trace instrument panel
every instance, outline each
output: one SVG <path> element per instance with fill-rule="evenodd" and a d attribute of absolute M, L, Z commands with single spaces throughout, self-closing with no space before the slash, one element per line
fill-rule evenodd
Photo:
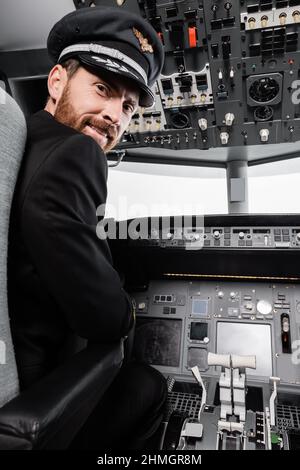
<path fill-rule="evenodd" d="M 300 400 L 299 396 L 300 378 L 300 285 L 291 283 L 241 282 L 203 281 L 150 281 L 147 291 L 134 293 L 137 309 L 137 318 L 134 351 L 137 358 L 150 364 L 162 372 L 167 378 L 169 391 L 166 418 L 166 427 L 162 443 L 162 449 L 209 450 L 263 450 L 300 449 Z M 202 382 L 196 383 L 195 369 L 202 375 Z"/>
<path fill-rule="evenodd" d="M 161 40 L 165 51 L 165 64 L 160 78 L 152 89 L 156 97 L 154 108 L 147 109 L 139 108 L 121 142 L 120 148 L 153 147 L 174 150 L 200 149 L 294 142 L 300 139 L 299 74 L 300 54 L 299 30 L 300 24 L 300 0 L 283 1 L 271 0 L 246 0 L 242 2 L 231 2 L 223 0 L 186 0 L 182 1 L 160 0 L 138 0 L 136 9 L 152 24 Z M 126 6 L 126 1 L 123 8 L 132 8 L 132 2 Z"/>
<path fill-rule="evenodd" d="M 209 352 L 221 354 L 257 355 L 257 366 L 255 370 L 248 370 L 252 379 L 258 381 L 268 381 L 272 375 L 280 376 L 283 383 L 300 385 L 300 360 L 296 358 L 300 335 L 300 286 L 296 284 L 272 284 L 264 282 L 166 281 L 152 281 L 145 293 L 134 293 L 137 309 L 136 350 L 139 357 L 150 363 L 166 374 L 172 373 L 181 378 L 191 377 L 190 368 L 197 364 L 204 375 L 213 376 L 219 373 L 219 369 L 207 365 L 207 356 Z"/>
<path fill-rule="evenodd" d="M 155 228 L 149 224 L 149 230 L 144 233 L 140 232 L 139 237 L 135 240 L 130 241 L 133 244 L 164 248 L 181 248 L 198 250 L 203 248 L 208 249 L 261 249 L 265 250 L 288 249 L 300 249 L 300 227 L 282 226 L 255 226 L 251 227 L 247 226 L 235 226 L 233 227 L 220 225 L 207 227 L 197 226 L 189 226 L 183 227 L 184 223 L 176 226 L 176 222 L 173 226 L 163 227 L 159 228 L 156 224 Z"/>

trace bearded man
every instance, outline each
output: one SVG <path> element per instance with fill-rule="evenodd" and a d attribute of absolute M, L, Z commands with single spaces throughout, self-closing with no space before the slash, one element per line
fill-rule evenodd
<path fill-rule="evenodd" d="M 163 64 L 163 52 L 161 43 L 152 27 L 140 17 L 119 8 L 82 8 L 62 18 L 52 29 L 48 38 L 48 51 L 55 64 L 48 76 L 49 97 L 45 109 L 29 118 L 27 145 L 16 187 L 11 216 L 8 267 L 9 309 L 21 388 L 25 389 L 49 373 L 68 357 L 78 351 L 85 340 L 101 343 L 115 342 L 126 336 L 133 325 L 133 311 L 130 298 L 124 290 L 117 271 L 113 268 L 112 259 L 107 241 L 98 239 L 96 233 L 97 220 L 96 211 L 98 206 L 105 203 L 107 195 L 107 161 L 105 153 L 115 147 L 139 105 L 151 107 L 154 98 L 150 87 L 158 76 Z M 148 366 L 130 362 L 125 365 L 87 422 L 76 440 L 76 448 L 141 448 L 157 430 L 161 421 L 166 394 L 165 380 L 157 371 Z"/>

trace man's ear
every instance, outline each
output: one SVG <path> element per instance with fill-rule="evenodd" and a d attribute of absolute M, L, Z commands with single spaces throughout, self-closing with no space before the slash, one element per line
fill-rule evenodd
<path fill-rule="evenodd" d="M 68 79 L 66 70 L 59 64 L 56 64 L 51 70 L 48 77 L 48 89 L 50 97 L 52 101 L 55 108 L 61 96 L 66 85 Z"/>

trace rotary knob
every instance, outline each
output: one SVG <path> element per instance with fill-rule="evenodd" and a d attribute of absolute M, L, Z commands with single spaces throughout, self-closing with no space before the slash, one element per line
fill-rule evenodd
<path fill-rule="evenodd" d="M 223 291 L 219 291 L 218 294 L 217 293 L 219 299 L 222 299 L 224 296 L 224 292 Z"/>
<path fill-rule="evenodd" d="M 225 116 L 225 124 L 228 126 L 232 126 L 233 122 L 235 118 L 235 117 L 233 113 L 227 113 Z"/>
<path fill-rule="evenodd" d="M 230 297 L 233 301 L 236 297 L 236 292 L 230 292 Z"/>
<path fill-rule="evenodd" d="M 239 231 L 239 237 L 240 239 L 244 239 L 245 235 L 245 233 L 241 231 L 240 233 Z"/>
<path fill-rule="evenodd" d="M 269 130 L 267 129 L 262 129 L 259 131 L 260 137 L 261 142 L 267 142 L 269 139 Z"/>
<path fill-rule="evenodd" d="M 260 314 L 265 315 L 267 315 L 271 313 L 272 311 L 272 307 L 271 303 L 265 300 L 259 300 L 257 303 L 257 310 Z"/>
<path fill-rule="evenodd" d="M 205 118 L 201 118 L 198 120 L 198 124 L 201 131 L 206 131 L 208 126 L 207 120 Z"/>
<path fill-rule="evenodd" d="M 220 134 L 220 138 L 222 145 L 227 145 L 229 140 L 229 134 L 226 132 L 221 132 Z"/>
<path fill-rule="evenodd" d="M 213 237 L 216 239 L 220 239 L 220 234 L 221 236 L 220 231 L 216 230 L 215 230 L 213 233 Z"/>

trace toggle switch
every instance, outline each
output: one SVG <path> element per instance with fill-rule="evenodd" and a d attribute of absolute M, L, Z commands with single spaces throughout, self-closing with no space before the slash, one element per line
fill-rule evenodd
<path fill-rule="evenodd" d="M 256 24 L 256 19 L 252 17 L 248 19 L 248 24 L 250 29 L 254 29 Z"/>
<path fill-rule="evenodd" d="M 287 14 L 283 12 L 283 14 L 282 12 L 279 16 L 280 25 L 283 26 L 287 23 L 286 22 Z"/>
<path fill-rule="evenodd" d="M 207 96 L 206 94 L 202 93 L 200 96 L 200 100 L 202 104 L 205 104 Z"/>
<path fill-rule="evenodd" d="M 294 11 L 292 15 L 295 23 L 299 23 L 300 21 L 300 13 L 297 9 L 297 11 Z"/>
<path fill-rule="evenodd" d="M 261 26 L 262 28 L 266 28 L 268 24 L 268 16 L 265 15 L 261 17 Z"/>
<path fill-rule="evenodd" d="M 232 66 L 230 69 L 229 76 L 230 80 L 230 84 L 232 88 L 235 86 L 234 80 L 235 74 L 234 69 Z"/>
<path fill-rule="evenodd" d="M 155 124 L 155 126 L 156 130 L 160 130 L 161 126 L 161 120 L 160 119 L 156 119 Z"/>

